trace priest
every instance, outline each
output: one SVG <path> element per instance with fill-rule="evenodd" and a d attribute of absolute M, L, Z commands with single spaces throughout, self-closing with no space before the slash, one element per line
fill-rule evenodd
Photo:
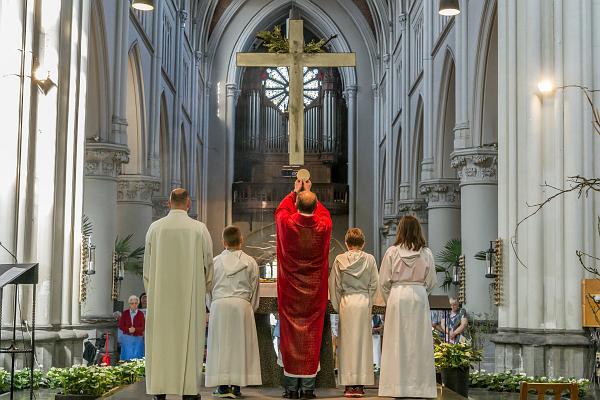
<path fill-rule="evenodd" d="M 278 277 L 277 282 L 278 306 L 280 321 L 281 347 L 281 355 L 284 371 L 284 397 L 309 399 L 316 397 L 314 393 L 316 378 L 319 367 L 319 358 L 325 314 L 328 297 L 328 257 L 331 237 L 332 223 L 329 211 L 317 200 L 317 196 L 310 190 L 312 186 L 310 179 L 296 179 L 294 191 L 283 199 L 275 213 L 277 240 Z"/>
<path fill-rule="evenodd" d="M 164 400 L 167 394 L 183 396 L 183 399 L 198 399 L 203 362 L 206 317 L 205 294 L 210 291 L 213 273 L 212 241 L 206 226 L 202 223 L 189 217 L 187 213 L 191 203 L 187 190 L 176 189 L 171 192 L 169 203 L 170 211 L 167 216 L 158 220 L 151 225 L 146 236 L 143 275 L 148 301 L 146 317 L 146 385 L 147 393 L 153 395 L 155 400 Z"/>

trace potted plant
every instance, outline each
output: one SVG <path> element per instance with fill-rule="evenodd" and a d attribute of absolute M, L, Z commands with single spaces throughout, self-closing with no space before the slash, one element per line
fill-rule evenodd
<path fill-rule="evenodd" d="M 455 344 L 443 342 L 435 345 L 435 353 L 434 351 L 436 369 L 441 371 L 442 381 L 445 386 L 464 397 L 468 397 L 469 377 L 469 371 L 472 364 L 481 360 L 482 356 L 481 351 L 473 349 L 470 345 L 459 343 Z"/>
<path fill-rule="evenodd" d="M 452 284 L 457 282 L 453 282 L 453 270 L 458 265 L 462 252 L 462 245 L 460 239 L 451 239 L 443 247 L 436 256 L 435 260 L 437 261 L 436 268 L 436 273 L 444 273 L 444 278 L 439 286 L 446 292 L 448 292 Z"/>

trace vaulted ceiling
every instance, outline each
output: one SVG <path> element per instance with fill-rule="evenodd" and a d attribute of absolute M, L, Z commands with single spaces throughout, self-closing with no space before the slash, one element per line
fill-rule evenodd
<path fill-rule="evenodd" d="M 212 19 L 210 24 L 209 35 L 210 35 L 217 24 L 224 14 L 227 9 L 233 2 L 233 0 L 217 0 L 217 3 L 213 13 Z M 375 26 L 373 16 L 369 7 L 368 0 L 351 0 L 364 16 L 374 34 L 375 34 Z"/>

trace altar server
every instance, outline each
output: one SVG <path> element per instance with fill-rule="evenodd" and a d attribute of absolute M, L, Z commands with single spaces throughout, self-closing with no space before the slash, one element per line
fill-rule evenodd
<path fill-rule="evenodd" d="M 208 302 L 210 309 L 206 369 L 206 387 L 218 386 L 214 394 L 218 397 L 241 398 L 241 387 L 249 385 L 261 385 L 260 359 L 254 313 L 259 305 L 259 269 L 255 260 L 241 250 L 242 242 L 242 234 L 237 226 L 227 226 L 223 232 L 223 243 L 225 250 L 214 259 L 214 286 Z"/>
<path fill-rule="evenodd" d="M 398 224 L 396 243 L 387 250 L 382 261 L 379 278 L 380 288 L 387 305 L 386 309 L 379 390 L 379 397 L 398 397 L 437 398 L 436 386 L 432 330 L 428 293 L 434 288 L 437 282 L 434 259 L 431 250 L 426 247 L 420 224 L 414 216 L 404 216 Z"/>
<path fill-rule="evenodd" d="M 345 386 L 345 397 L 362 397 L 364 393 L 364 385 L 373 385 L 374 379 L 372 341 L 372 306 L 376 297 L 378 282 L 378 275 L 376 262 L 373 256 L 363 251 L 365 240 L 363 232 L 357 228 L 350 228 L 345 235 L 345 243 L 348 251 L 336 257 L 329 279 L 329 288 L 330 298 L 333 308 L 339 312 L 338 345 L 339 375 L 339 383 Z"/>

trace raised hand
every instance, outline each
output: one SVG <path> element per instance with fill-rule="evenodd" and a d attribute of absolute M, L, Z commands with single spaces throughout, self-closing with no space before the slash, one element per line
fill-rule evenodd
<path fill-rule="evenodd" d="M 303 190 L 303 181 L 299 179 L 296 179 L 294 187 L 294 191 L 296 194 Z"/>

